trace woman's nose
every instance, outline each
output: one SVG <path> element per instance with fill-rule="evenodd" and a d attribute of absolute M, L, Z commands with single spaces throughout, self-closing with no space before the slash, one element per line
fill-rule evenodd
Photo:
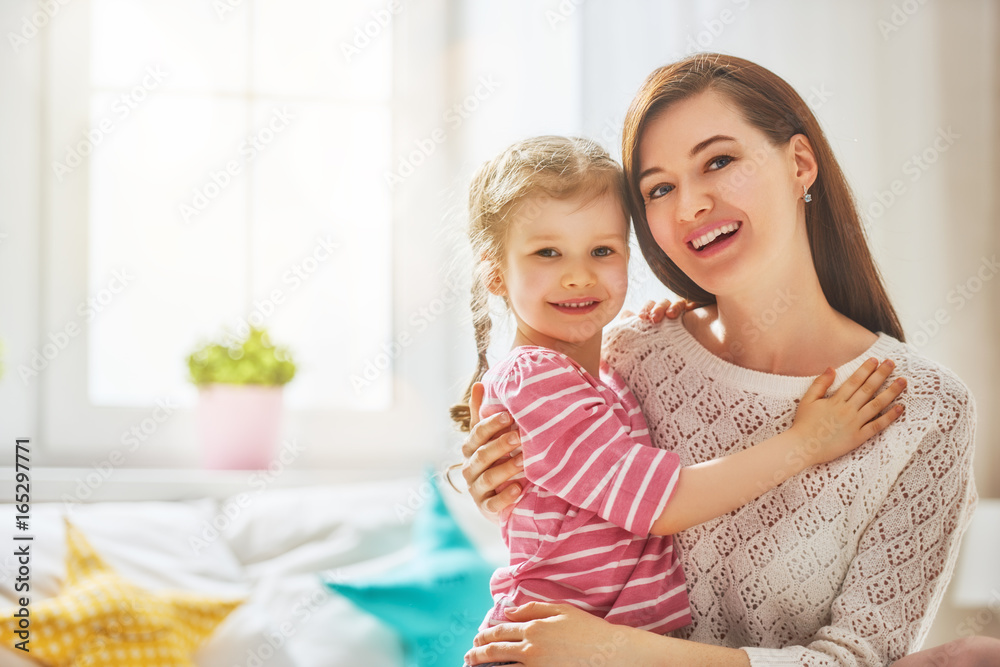
<path fill-rule="evenodd" d="M 706 190 L 695 187 L 688 187 L 678 193 L 677 202 L 677 215 L 679 220 L 687 222 L 696 220 L 712 207 L 713 201 L 711 194 Z"/>

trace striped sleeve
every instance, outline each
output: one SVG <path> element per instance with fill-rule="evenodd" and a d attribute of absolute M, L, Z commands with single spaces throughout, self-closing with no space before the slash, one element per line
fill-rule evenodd
<path fill-rule="evenodd" d="M 567 358 L 553 351 L 529 351 L 516 356 L 498 391 L 498 399 L 514 418 L 521 434 L 525 465 L 524 472 L 529 481 L 578 507 L 595 513 L 606 520 L 637 535 L 647 535 L 672 493 L 679 474 L 679 459 L 675 453 L 645 445 L 630 433 L 628 413 L 619 405 L 617 412 L 607 398 L 615 395 L 609 390 L 602 391 Z"/>

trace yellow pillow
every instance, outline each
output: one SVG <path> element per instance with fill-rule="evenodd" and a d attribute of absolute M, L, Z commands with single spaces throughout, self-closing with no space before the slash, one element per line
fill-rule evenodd
<path fill-rule="evenodd" d="M 0 612 L 0 640 L 6 648 L 15 650 L 28 649 L 24 655 L 56 667 L 194 667 L 190 655 L 242 601 L 219 599 L 185 592 L 167 591 L 150 592 L 136 586 L 115 573 L 98 555 L 80 531 L 66 520 L 67 579 L 65 588 L 59 596 L 28 605 L 28 626 L 25 631 L 21 607 Z"/>

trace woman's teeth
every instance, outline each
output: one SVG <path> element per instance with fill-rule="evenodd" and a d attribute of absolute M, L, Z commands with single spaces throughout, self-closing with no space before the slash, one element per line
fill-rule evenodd
<path fill-rule="evenodd" d="M 691 242 L 696 250 L 700 249 L 709 243 L 713 241 L 718 237 L 723 234 L 735 231 L 739 228 L 740 223 L 731 223 L 715 229 L 696 239 Z"/>

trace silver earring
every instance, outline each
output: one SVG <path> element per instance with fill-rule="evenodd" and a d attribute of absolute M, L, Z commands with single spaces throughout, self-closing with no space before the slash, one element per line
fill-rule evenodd
<path fill-rule="evenodd" d="M 803 198 L 806 203 L 808 203 L 812 201 L 812 195 L 807 192 L 806 186 L 803 186 L 803 191 L 804 193 Z"/>

